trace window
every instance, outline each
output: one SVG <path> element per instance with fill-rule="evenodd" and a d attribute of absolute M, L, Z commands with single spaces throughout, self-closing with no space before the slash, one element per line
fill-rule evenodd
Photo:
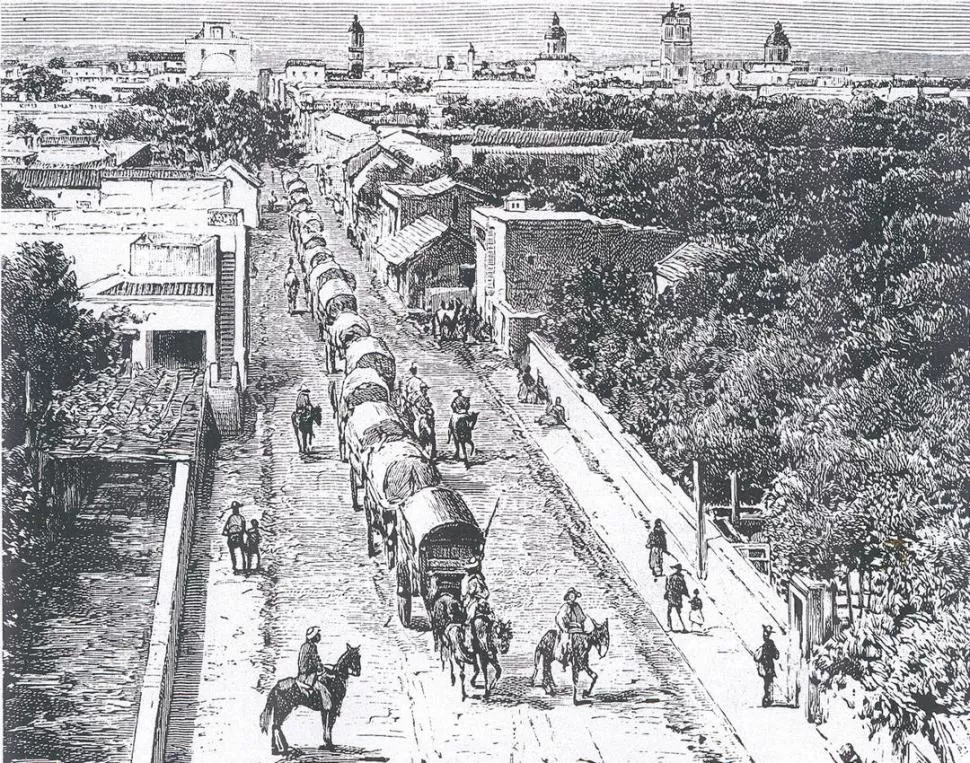
<path fill-rule="evenodd" d="M 229 52 L 229 56 L 234 60 L 235 60 L 237 52 L 237 50 L 235 49 L 230 49 Z"/>
<path fill-rule="evenodd" d="M 223 39 L 224 34 L 222 26 L 215 26 L 211 28 L 212 34 L 213 39 Z"/>
<path fill-rule="evenodd" d="M 452 198 L 452 205 L 451 218 L 453 223 L 457 224 L 459 219 L 460 212 L 460 208 L 459 199 L 457 195 Z"/>
<path fill-rule="evenodd" d="M 670 40 L 668 39 L 673 39 L 673 28 L 670 26 L 666 26 L 664 29 L 664 38 Z"/>

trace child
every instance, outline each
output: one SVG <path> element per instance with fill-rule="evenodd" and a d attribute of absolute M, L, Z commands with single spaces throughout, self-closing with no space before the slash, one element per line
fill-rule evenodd
<path fill-rule="evenodd" d="M 692 597 L 689 601 L 690 606 L 689 621 L 691 625 L 693 631 L 695 624 L 699 630 L 703 630 L 704 624 L 703 607 L 703 603 L 699 595 L 699 589 L 694 588 Z"/>
<path fill-rule="evenodd" d="M 244 551 L 245 559 L 245 567 L 246 571 L 259 570 L 261 561 L 259 546 L 260 540 L 259 520 L 252 519 L 251 526 L 246 535 L 245 547 Z M 256 559 L 255 569 L 252 563 L 254 555 Z"/>

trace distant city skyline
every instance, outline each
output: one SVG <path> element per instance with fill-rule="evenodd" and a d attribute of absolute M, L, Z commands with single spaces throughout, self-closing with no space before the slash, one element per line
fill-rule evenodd
<path fill-rule="evenodd" d="M 4 57 L 26 45 L 47 49 L 104 47 L 180 49 L 184 39 L 197 31 L 203 20 L 230 21 L 236 34 L 253 40 L 257 65 L 279 67 L 288 57 L 318 57 L 339 66 L 346 63 L 347 27 L 355 12 L 366 29 L 367 66 L 391 60 L 434 60 L 437 54 L 461 54 L 473 42 L 482 61 L 526 58 L 539 52 L 554 10 L 569 35 L 569 50 L 588 65 L 652 60 L 659 56 L 659 18 L 670 2 L 596 2 L 571 0 L 549 3 L 489 3 L 484 0 L 412 2 L 372 1 L 327 3 L 286 0 L 270 4 L 245 1 L 215 3 L 133 2 L 56 1 L 48 2 L 5 2 L 0 12 Z M 895 0 L 834 1 L 776 0 L 701 0 L 685 4 L 693 13 L 694 47 L 696 55 L 757 56 L 775 21 L 781 20 L 793 44 L 794 57 L 824 50 L 829 61 L 899 60 L 901 66 L 920 66 L 921 56 L 944 56 L 947 70 L 970 72 L 970 0 L 935 0 L 907 6 Z"/>

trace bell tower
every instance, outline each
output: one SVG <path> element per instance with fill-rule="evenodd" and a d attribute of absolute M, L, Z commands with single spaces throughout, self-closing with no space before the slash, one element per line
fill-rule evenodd
<path fill-rule="evenodd" d="M 363 76 L 364 64 L 364 30 L 358 19 L 358 15 L 354 14 L 352 22 L 348 30 L 349 34 L 349 77 L 352 79 L 361 79 Z"/>

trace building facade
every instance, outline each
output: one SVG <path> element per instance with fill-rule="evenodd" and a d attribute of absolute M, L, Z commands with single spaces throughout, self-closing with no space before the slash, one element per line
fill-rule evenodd
<path fill-rule="evenodd" d="M 252 59 L 253 48 L 251 40 L 234 36 L 230 22 L 205 21 L 197 34 L 185 41 L 185 58 L 186 76 L 192 79 L 203 80 L 207 79 L 228 81 L 231 86 L 256 92 L 258 88 L 258 72 L 254 69 Z"/>
<path fill-rule="evenodd" d="M 680 83 L 687 83 L 690 77 L 691 65 L 693 59 L 691 14 L 684 5 L 676 6 L 672 2 L 670 9 L 662 15 L 661 34 L 661 63 L 664 79 L 669 82 Z"/>

